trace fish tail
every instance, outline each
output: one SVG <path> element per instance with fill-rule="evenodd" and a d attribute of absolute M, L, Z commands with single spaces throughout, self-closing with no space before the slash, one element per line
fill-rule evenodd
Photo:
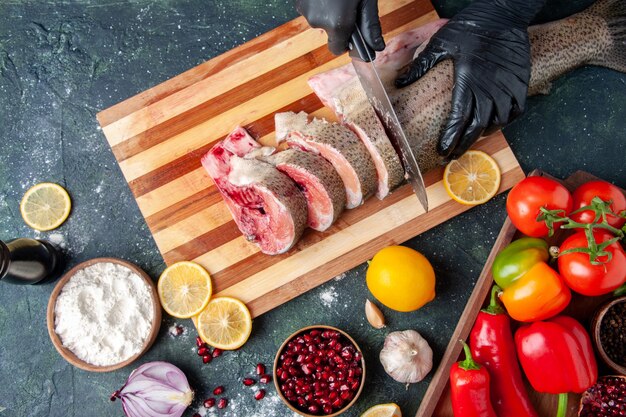
<path fill-rule="evenodd" d="M 584 12 L 601 18 L 606 22 L 611 40 L 610 47 L 600 50 L 598 56 L 589 63 L 595 65 L 602 66 L 622 72 L 626 72 L 626 0 L 599 0 Z"/>

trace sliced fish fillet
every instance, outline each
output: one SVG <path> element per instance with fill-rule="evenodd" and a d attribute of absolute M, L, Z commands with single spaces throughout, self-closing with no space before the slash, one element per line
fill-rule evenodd
<path fill-rule="evenodd" d="M 375 165 L 367 149 L 356 135 L 350 130 L 339 124 L 317 119 L 309 122 L 306 113 L 302 112 L 297 114 L 289 112 L 285 113 L 279 113 L 275 116 L 277 140 L 286 141 L 289 147 L 319 154 L 331 163 L 343 181 L 346 194 L 346 208 L 350 209 L 361 205 L 365 199 L 377 190 L 377 178 Z"/>
<path fill-rule="evenodd" d="M 356 133 L 368 150 L 376 167 L 378 179 L 377 196 L 381 200 L 404 180 L 404 170 L 400 160 L 387 135 L 383 126 L 369 102 L 354 70 L 353 66 L 350 64 L 312 77 L 307 81 L 316 94 L 326 106 L 332 109 L 342 123 Z M 401 34 L 390 41 L 384 51 L 377 55 L 377 67 L 382 67 L 384 77 L 389 79 L 391 74 L 397 74 L 398 66 L 406 64 L 411 59 L 414 49 L 413 45 L 419 45 L 427 39 L 444 24 L 446 20 L 441 20 Z"/>
<path fill-rule="evenodd" d="M 342 179 L 332 165 L 320 155 L 295 149 L 288 149 L 270 156 L 266 160 L 288 176 L 296 183 L 306 198 L 308 206 L 308 227 L 318 231 L 325 231 L 334 223 L 342 212 L 346 204 L 346 194 Z"/>
<path fill-rule="evenodd" d="M 263 253 L 273 255 L 287 252 L 301 237 L 307 222 L 307 205 L 305 197 L 292 180 L 270 164 L 256 158 L 274 152 L 273 148 L 263 147 L 252 138 L 245 129 L 238 127 L 223 140 L 215 145 L 202 159 L 202 164 L 215 183 L 241 232 L 248 240 L 257 244 Z"/>

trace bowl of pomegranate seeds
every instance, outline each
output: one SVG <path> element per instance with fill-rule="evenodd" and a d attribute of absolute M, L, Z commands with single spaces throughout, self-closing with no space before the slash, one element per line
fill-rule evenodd
<path fill-rule="evenodd" d="M 304 328 L 291 335 L 279 348 L 274 363 L 274 380 L 279 396 L 292 411 L 305 416 L 336 416 L 346 411 L 355 403 L 363 388 L 365 377 L 365 363 L 360 348 L 350 336 L 341 330 L 330 326 L 318 325 Z"/>

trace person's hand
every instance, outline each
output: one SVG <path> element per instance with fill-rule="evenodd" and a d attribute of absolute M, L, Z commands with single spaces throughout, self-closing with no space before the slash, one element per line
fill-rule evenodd
<path fill-rule="evenodd" d="M 396 80 L 396 86 L 403 87 L 413 83 L 443 59 L 453 59 L 455 75 L 451 112 L 446 126 L 438 143 L 437 151 L 448 159 L 458 158 L 486 131 L 493 131 L 505 125 L 524 112 L 531 68 L 529 39 L 527 29 L 530 22 L 545 0 L 477 0 L 454 17 L 433 36 L 429 43 L 411 64 L 408 70 Z"/>
<path fill-rule="evenodd" d="M 328 36 L 328 47 L 333 54 L 339 55 L 348 50 L 349 42 L 357 24 L 367 44 L 376 51 L 382 51 L 385 46 L 379 19 L 377 0 L 296 0 L 296 8 L 300 14 L 304 16 L 311 27 L 324 29 Z"/>

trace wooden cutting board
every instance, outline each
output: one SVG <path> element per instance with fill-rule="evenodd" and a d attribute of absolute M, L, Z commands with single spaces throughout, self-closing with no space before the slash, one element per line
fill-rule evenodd
<path fill-rule="evenodd" d="M 203 265 L 211 273 L 217 294 L 235 296 L 248 304 L 253 315 L 257 316 L 291 299 L 372 257 L 383 246 L 403 242 L 470 208 L 450 200 L 441 184 L 442 170 L 438 169 L 424 174 L 431 210 L 425 215 L 409 186 L 403 186 L 383 201 L 372 198 L 359 208 L 346 212 L 330 230 L 324 233 L 307 231 L 296 247 L 286 254 L 272 257 L 262 254 L 242 237 L 211 180 L 200 165 L 200 157 L 239 123 L 264 143 L 273 142 L 273 116 L 276 111 L 303 111 L 334 120 L 305 82 L 314 74 L 346 64 L 348 56 L 335 57 L 326 49 L 326 36 L 322 31 L 309 28 L 304 18 L 298 18 L 140 94 L 99 113 L 97 118 L 167 265 L 184 260 L 193 260 Z M 382 25 L 387 38 L 437 19 L 437 14 L 428 0 L 388 0 L 380 3 Z M 503 136 L 498 133 L 478 143 L 477 147 L 494 156 L 503 171 L 501 191 L 508 189 L 523 177 L 522 170 Z"/>

